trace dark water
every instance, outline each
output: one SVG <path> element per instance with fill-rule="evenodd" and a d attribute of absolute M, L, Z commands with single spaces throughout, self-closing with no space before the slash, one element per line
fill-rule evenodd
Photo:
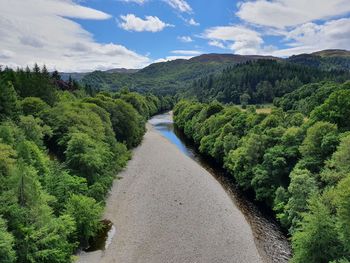
<path fill-rule="evenodd" d="M 162 135 L 175 145 L 185 154 L 197 162 L 214 176 L 221 184 L 225 190 L 230 196 L 235 204 L 240 209 L 251 226 L 257 247 L 265 262 L 270 263 L 287 263 L 291 256 L 291 248 L 287 238 L 278 225 L 269 209 L 258 203 L 253 200 L 252 196 L 239 190 L 229 175 L 211 159 L 201 155 L 191 141 L 187 139 L 180 131 L 174 128 L 172 117 L 169 113 L 158 115 L 149 121 Z"/>
<path fill-rule="evenodd" d="M 89 247 L 83 250 L 86 252 L 91 252 L 99 250 L 103 250 L 107 249 L 111 242 L 113 237 L 114 236 L 116 231 L 115 227 L 111 221 L 107 220 L 102 220 L 102 227 L 98 234 L 92 239 L 89 242 Z"/>

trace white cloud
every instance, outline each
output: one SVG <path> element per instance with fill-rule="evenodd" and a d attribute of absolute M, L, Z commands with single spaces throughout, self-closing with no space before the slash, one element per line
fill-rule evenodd
<path fill-rule="evenodd" d="M 228 48 L 238 54 L 257 54 L 262 47 L 261 47 L 264 42 L 260 34 L 256 31 L 250 29 L 243 26 L 234 25 L 232 26 L 225 26 L 213 27 L 206 30 L 202 35 L 202 37 L 210 40 L 209 43 L 210 45 L 214 45 L 221 48 Z"/>
<path fill-rule="evenodd" d="M 140 55 L 132 51 L 121 45 L 111 43 L 107 44 L 103 44 L 96 42 L 91 34 L 69 18 L 92 19 L 98 20 L 109 19 L 110 15 L 100 11 L 82 6 L 70 0 L 0 0 L 0 8 L 1 12 L 0 23 L 0 50 L 1 64 L 13 66 L 21 66 L 32 65 L 36 62 L 47 65 L 49 69 L 56 68 L 61 71 L 87 71 L 93 69 L 114 68 L 118 67 L 137 68 L 144 66 L 150 62 L 148 57 Z"/>
<path fill-rule="evenodd" d="M 343 18 L 341 19 L 333 20 L 323 23 L 325 24 L 308 23 L 304 24 L 284 33 L 286 44 L 289 48 L 277 50 L 271 53 L 278 56 L 289 56 L 295 54 L 308 53 L 324 49 L 350 49 L 350 18 Z"/>
<path fill-rule="evenodd" d="M 175 60 L 179 59 L 183 59 L 187 60 L 192 58 L 195 56 L 168 56 L 165 58 L 161 58 L 154 61 L 152 62 L 155 63 L 166 62 Z"/>
<path fill-rule="evenodd" d="M 226 49 L 225 45 L 221 42 L 216 40 L 212 40 L 208 42 L 208 45 L 218 47 L 224 49 Z"/>
<path fill-rule="evenodd" d="M 197 50 L 175 50 L 171 51 L 172 54 L 183 55 L 194 55 L 194 56 L 202 54 L 204 52 L 201 52 Z"/>
<path fill-rule="evenodd" d="M 305 23 L 317 20 L 322 20 L 337 16 L 340 16 L 350 12 L 350 5 L 349 0 L 270 0 L 272 1 L 263 0 L 252 1 L 242 2 L 238 4 L 239 11 L 235 14 L 243 20 L 254 24 L 279 28 L 284 28 L 290 26 L 296 26 Z"/>
<path fill-rule="evenodd" d="M 147 0 L 118 0 L 122 2 L 127 2 L 128 4 L 128 2 L 140 4 L 140 5 L 144 4 Z"/>
<path fill-rule="evenodd" d="M 182 42 L 187 43 L 193 42 L 193 39 L 189 36 L 179 36 L 178 39 L 179 40 Z"/>
<path fill-rule="evenodd" d="M 165 23 L 155 16 L 146 16 L 145 19 L 144 19 L 137 17 L 133 14 L 129 14 L 125 15 L 121 15 L 120 18 L 124 21 L 120 23 L 120 27 L 128 31 L 132 31 L 141 32 L 145 31 L 154 32 L 158 32 L 163 30 L 164 28 L 169 27 L 173 27 L 173 25 Z"/>
<path fill-rule="evenodd" d="M 164 0 L 164 2 L 165 2 L 173 8 L 177 10 L 178 11 L 185 13 L 190 13 L 192 12 L 192 8 L 191 7 L 186 0 Z"/>
<path fill-rule="evenodd" d="M 200 26 L 200 22 L 199 24 L 198 22 L 193 19 L 195 18 L 191 18 L 186 21 L 189 25 L 194 26 Z"/>

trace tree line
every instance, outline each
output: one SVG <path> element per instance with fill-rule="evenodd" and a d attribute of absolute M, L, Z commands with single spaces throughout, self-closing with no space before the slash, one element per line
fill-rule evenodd
<path fill-rule="evenodd" d="M 198 146 L 200 152 L 213 158 L 224 167 L 241 188 L 254 193 L 256 200 L 263 202 L 273 210 L 280 223 L 290 234 L 294 253 L 291 263 L 308 263 L 350 262 L 350 118 L 350 97 L 349 82 L 342 84 L 322 82 L 305 86 L 282 99 L 288 104 L 288 96 L 310 98 L 312 109 L 298 111 L 299 107 L 292 107 L 292 110 L 286 111 L 279 107 L 273 108 L 271 113 L 259 113 L 253 105 L 244 110 L 235 106 L 222 104 L 216 101 L 206 103 L 190 100 L 182 100 L 174 107 L 174 120 L 177 127 Z M 314 91 L 307 96 L 304 91 L 310 89 Z"/>
<path fill-rule="evenodd" d="M 36 65 L 33 69 L 17 70 L 5 69 L 0 71 L 0 203 L 0 262 L 8 263 L 19 262 L 55 262 L 64 263 L 73 261 L 73 253 L 79 248 L 88 246 L 89 240 L 102 228 L 101 217 L 105 197 L 119 171 L 125 166 L 131 155 L 130 150 L 140 143 L 145 132 L 145 121 L 152 115 L 172 107 L 172 98 L 149 95 L 142 95 L 125 90 L 119 93 L 99 93 L 92 96 L 77 83 L 71 80 L 64 82 L 56 72 L 50 74 L 45 67 L 41 68 Z"/>

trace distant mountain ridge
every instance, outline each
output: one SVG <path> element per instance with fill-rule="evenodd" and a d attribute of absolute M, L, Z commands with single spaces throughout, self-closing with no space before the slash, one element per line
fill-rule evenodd
<path fill-rule="evenodd" d="M 338 49 L 326 49 L 328 50 L 324 50 L 311 53 L 311 55 L 313 55 L 323 57 L 346 57 L 350 58 L 350 51 L 346 50 Z"/>
<path fill-rule="evenodd" d="M 80 72 L 82 73 L 77 72 L 73 72 L 69 73 L 65 72 L 60 72 L 61 78 L 65 81 L 66 81 L 70 78 L 69 77 L 78 81 L 81 81 L 84 77 L 85 76 L 93 72 Z M 103 71 L 103 72 L 108 73 L 117 73 L 128 74 L 135 73 L 140 70 L 138 69 L 134 69 L 118 68 L 114 68 L 116 69 L 111 69 Z"/>
<path fill-rule="evenodd" d="M 307 54 L 303 54 L 291 56 L 287 60 L 292 63 L 296 63 L 319 68 L 323 70 L 343 70 L 350 71 L 350 51 L 338 49 L 329 49 Z"/>
<path fill-rule="evenodd" d="M 164 62 L 154 63 L 134 73 L 126 74 L 118 72 L 112 74 L 107 72 L 96 71 L 86 75 L 82 79 L 82 83 L 101 90 L 110 90 L 115 91 L 124 87 L 141 92 L 156 91 L 158 93 L 163 94 L 176 93 L 176 89 L 185 85 L 187 85 L 194 80 L 210 74 L 215 74 L 230 66 L 231 66 L 252 61 L 264 59 L 279 61 L 283 59 L 270 56 L 249 56 L 230 54 L 204 54 L 187 60 L 185 59 L 180 59 Z"/>
<path fill-rule="evenodd" d="M 89 73 L 72 73 L 72 77 L 84 84 L 100 90 L 110 90 L 115 91 L 123 88 L 127 88 L 141 92 L 155 91 L 162 94 L 176 93 L 176 89 L 187 85 L 191 82 L 202 77 L 221 72 L 225 68 L 239 64 L 260 60 L 271 60 L 290 63 L 299 64 L 306 66 L 319 68 L 321 70 L 341 70 L 350 71 L 350 51 L 337 49 L 330 49 L 316 52 L 309 54 L 303 54 L 292 56 L 288 58 L 282 58 L 271 56 L 249 55 L 223 54 L 205 54 L 188 59 L 180 59 L 164 62 L 153 63 L 142 69 L 113 69 L 105 71 L 96 71 Z M 66 78 L 70 73 L 64 73 Z"/>

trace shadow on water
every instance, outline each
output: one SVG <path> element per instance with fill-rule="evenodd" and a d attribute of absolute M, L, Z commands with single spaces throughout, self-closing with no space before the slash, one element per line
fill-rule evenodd
<path fill-rule="evenodd" d="M 115 234 L 116 230 L 115 227 L 111 221 L 107 220 L 102 220 L 101 223 L 102 223 L 102 227 L 101 229 L 95 237 L 90 240 L 89 241 L 89 247 L 83 250 L 86 252 L 92 252 L 100 250 L 104 250 L 108 248 L 108 247 L 111 243 L 112 239 Z"/>
<path fill-rule="evenodd" d="M 199 153 L 192 141 L 186 138 L 182 132 L 174 127 L 171 114 L 165 113 L 154 117 L 148 122 L 167 139 L 178 147 L 183 153 L 197 162 L 215 177 L 229 195 L 236 205 L 240 209 L 251 226 L 257 247 L 265 262 L 270 263 L 287 263 L 291 256 L 291 249 L 287 238 L 274 218 L 271 210 L 262 204 L 254 201 L 253 195 L 241 191 L 236 185 L 230 175 L 211 158 L 206 157 Z"/>

